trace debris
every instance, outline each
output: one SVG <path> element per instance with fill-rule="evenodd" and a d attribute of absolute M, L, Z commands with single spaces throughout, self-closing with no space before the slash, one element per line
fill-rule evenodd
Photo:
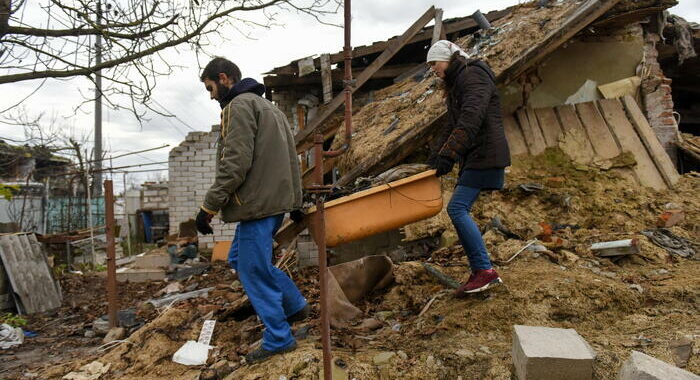
<path fill-rule="evenodd" d="M 423 308 L 418 315 L 418 317 L 420 317 L 427 312 L 430 307 L 433 303 L 441 294 L 439 293 L 432 297 Z"/>
<path fill-rule="evenodd" d="M 456 355 L 461 357 L 469 359 L 473 359 L 474 358 L 474 354 L 471 350 L 465 349 L 460 349 L 455 352 Z"/>
<path fill-rule="evenodd" d="M 665 228 L 669 228 L 683 221 L 685 217 L 683 210 L 677 209 L 673 210 L 668 210 L 662 213 L 657 220 L 656 227 Z"/>
<path fill-rule="evenodd" d="M 166 255 L 158 254 L 148 254 L 141 256 L 137 256 L 131 268 L 142 269 L 167 269 L 170 265 L 170 257 Z"/>
<path fill-rule="evenodd" d="M 17 327 L 13 327 L 7 324 L 0 324 L 0 349 L 7 349 L 16 346 L 21 345 L 24 341 L 24 336 L 22 328 Z"/>
<path fill-rule="evenodd" d="M 525 184 L 521 184 L 517 187 L 526 193 L 534 193 L 540 191 L 544 189 L 544 185 L 536 183 L 523 183 Z"/>
<path fill-rule="evenodd" d="M 634 76 L 625 78 L 598 86 L 598 89 L 605 99 L 609 99 L 620 98 L 626 95 L 635 96 L 641 83 L 641 78 L 638 76 Z"/>
<path fill-rule="evenodd" d="M 117 277 L 117 281 L 122 282 L 139 282 L 162 281 L 166 279 L 165 270 L 159 269 L 139 269 L 125 268 L 121 268 L 116 271 Z"/>
<path fill-rule="evenodd" d="M 649 238 L 653 243 L 671 253 L 686 258 L 694 258 L 696 252 L 691 241 L 673 234 L 671 231 L 663 228 L 659 228 L 654 230 L 647 230 L 640 232 Z"/>
<path fill-rule="evenodd" d="M 640 379 L 651 380 L 666 380 L 670 379 L 679 380 L 698 380 L 700 377 L 696 375 L 655 358 L 638 351 L 632 351 L 629 359 L 625 362 L 620 371 L 618 376 L 618 380 L 636 380 Z"/>
<path fill-rule="evenodd" d="M 212 346 L 193 341 L 188 341 L 176 351 L 172 358 L 173 362 L 185 365 L 205 365 L 208 358 L 209 350 L 213 348 Z"/>
<path fill-rule="evenodd" d="M 199 297 L 206 297 L 210 291 L 214 290 L 216 287 L 210 287 L 201 289 L 186 293 L 170 295 L 159 299 L 152 299 L 145 302 L 154 305 L 154 307 L 158 308 L 174 304 L 180 301 L 192 298 Z"/>
<path fill-rule="evenodd" d="M 198 265 L 184 267 L 180 267 L 172 274 L 168 275 L 169 280 L 179 281 L 184 280 L 192 276 L 199 275 L 204 273 L 211 268 L 209 264 L 200 264 Z"/>
<path fill-rule="evenodd" d="M 63 380 L 97 380 L 110 369 L 111 364 L 103 364 L 98 361 L 94 361 L 90 363 L 83 366 L 76 372 L 71 372 L 67 374 L 62 377 Z"/>
<path fill-rule="evenodd" d="M 527 249 L 538 241 L 537 239 L 534 239 L 526 243 L 526 245 L 524 246 L 514 254 L 507 260 L 503 263 L 508 263 L 515 259 L 516 257 L 526 249 Z"/>
<path fill-rule="evenodd" d="M 630 284 L 629 287 L 634 290 L 636 290 L 640 293 L 643 293 L 644 291 L 644 290 L 641 285 L 637 284 Z"/>
<path fill-rule="evenodd" d="M 588 102 L 597 100 L 601 98 L 598 92 L 598 82 L 588 79 L 580 86 L 580 87 L 577 91 L 566 99 L 565 104 L 574 104 Z"/>
<path fill-rule="evenodd" d="M 103 339 L 103 343 L 106 344 L 116 340 L 120 340 L 124 338 L 126 332 L 124 328 L 122 327 L 117 327 L 110 329 L 106 335 Z"/>
<path fill-rule="evenodd" d="M 344 327 L 348 321 L 361 315 L 362 311 L 353 304 L 375 290 L 385 288 L 393 282 L 393 264 L 387 256 L 375 255 L 329 267 L 328 269 L 330 321 L 333 326 Z"/>
<path fill-rule="evenodd" d="M 543 327 L 515 325 L 513 332 L 513 361 L 516 373 L 520 380 L 557 378 L 575 380 L 591 380 L 593 372 L 593 366 L 596 354 L 584 339 L 573 329 L 566 329 Z"/>
<path fill-rule="evenodd" d="M 590 249 L 595 255 L 600 257 L 621 256 L 639 253 L 639 244 L 638 239 L 634 238 L 635 239 L 629 239 L 595 243 L 591 245 Z"/>
<path fill-rule="evenodd" d="M 684 337 L 679 339 L 674 340 L 669 343 L 669 349 L 671 350 L 673 359 L 677 367 L 685 368 L 692 354 L 693 350 L 694 341 L 688 337 Z"/>
<path fill-rule="evenodd" d="M 366 331 L 375 330 L 382 327 L 383 326 L 382 322 L 374 318 L 367 318 L 369 319 L 364 319 L 357 327 L 358 329 Z"/>
<path fill-rule="evenodd" d="M 51 310 L 60 307 L 62 300 L 60 285 L 55 279 L 49 266 L 47 256 L 42 244 L 38 242 L 36 235 L 32 233 L 20 233 L 14 234 L 0 235 L 0 265 L 4 266 L 4 271 L 9 279 L 11 286 L 18 298 L 16 305 L 20 314 L 29 314 Z"/>
<path fill-rule="evenodd" d="M 422 263 L 422 265 L 428 273 L 432 276 L 441 284 L 447 287 L 455 289 L 459 288 L 460 284 L 455 280 L 439 271 L 438 269 L 427 263 Z"/>
<path fill-rule="evenodd" d="M 522 240 L 522 237 L 514 233 L 503 224 L 500 218 L 501 217 L 496 216 L 491 219 L 491 220 L 489 224 L 489 227 L 491 227 L 502 233 L 506 238 L 514 239 L 518 239 Z"/>
<path fill-rule="evenodd" d="M 154 296 L 158 297 L 164 295 L 168 295 L 174 293 L 179 293 L 183 291 L 184 289 L 183 285 L 179 282 L 174 282 L 169 284 L 164 288 L 155 293 Z"/>
<path fill-rule="evenodd" d="M 187 365 L 201 365 L 206 364 L 210 348 L 211 349 L 215 347 L 209 345 L 213 332 L 216 321 L 214 320 L 204 320 L 198 341 L 187 341 L 173 356 L 173 361 L 180 364 Z"/>
<path fill-rule="evenodd" d="M 391 360 L 397 354 L 394 352 L 388 352 L 384 351 L 386 352 L 381 352 L 377 354 L 373 357 L 373 363 L 378 366 L 385 365 L 383 364 L 388 364 Z"/>

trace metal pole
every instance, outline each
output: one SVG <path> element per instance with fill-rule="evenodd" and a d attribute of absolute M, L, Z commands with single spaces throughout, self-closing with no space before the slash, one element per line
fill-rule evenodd
<path fill-rule="evenodd" d="M 323 357 L 324 380 L 332 380 L 332 370 L 331 366 L 332 354 L 330 344 L 330 330 L 327 274 L 327 261 L 325 232 L 324 197 L 320 192 L 316 199 L 315 227 L 316 241 L 318 247 L 320 283 L 321 290 L 320 294 L 321 312 L 321 326 Z M 323 134 L 316 134 L 314 137 L 314 178 L 317 186 L 323 186 Z"/>
<path fill-rule="evenodd" d="M 130 256 L 132 255 L 132 251 L 130 233 L 131 232 L 130 227 L 130 218 L 127 205 L 128 205 L 127 188 L 127 184 L 126 180 L 127 172 L 123 172 L 123 183 L 124 191 L 123 189 L 124 199 L 124 211 L 126 220 L 127 234 L 127 245 L 128 255 Z"/>
<path fill-rule="evenodd" d="M 90 228 L 91 258 L 91 262 L 96 265 L 96 255 L 94 241 L 93 217 L 92 212 L 92 204 L 91 193 L 89 189 L 89 184 L 86 189 L 87 201 L 88 225 L 89 230 Z M 89 183 L 88 172 L 86 169 L 85 173 L 86 183 L 90 184 Z M 96 187 L 93 182 L 93 188 Z"/>
<path fill-rule="evenodd" d="M 104 180 L 105 207 L 106 239 L 107 263 L 107 296 L 109 324 L 111 328 L 117 327 L 117 299 L 116 276 L 115 246 L 114 225 L 114 204 L 113 185 L 112 180 Z"/>
<path fill-rule="evenodd" d="M 94 153 L 95 165 L 94 171 L 93 194 L 95 198 L 102 196 L 102 190 L 99 184 L 102 183 L 102 176 L 101 172 L 102 168 L 102 93 L 102 79 L 101 70 L 95 72 L 95 110 Z M 95 61 L 97 67 L 102 63 L 102 35 L 97 33 L 95 47 L 96 57 Z M 101 0 L 97 0 L 96 21 L 96 25 L 100 26 L 102 19 L 102 15 Z"/>

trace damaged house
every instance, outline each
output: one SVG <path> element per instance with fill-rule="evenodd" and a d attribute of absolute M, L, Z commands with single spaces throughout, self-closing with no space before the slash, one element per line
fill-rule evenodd
<path fill-rule="evenodd" d="M 445 38 L 457 43 L 474 57 L 486 60 L 496 73 L 505 117 L 504 123 L 515 165 L 525 157 L 539 156 L 552 148 L 562 152 L 574 165 L 609 171 L 629 181 L 631 186 L 662 190 L 672 188 L 679 179 L 678 168 L 690 170 L 697 165 L 697 152 L 687 153 L 697 127 L 692 99 L 697 88 L 698 59 L 695 50 L 698 43 L 698 26 L 666 12 L 676 1 L 549 1 L 523 4 L 484 15 L 485 20 L 475 16 L 443 20 L 441 9 L 431 8 L 400 36 L 353 49 L 353 73 L 355 80 L 353 111 L 353 143 L 347 154 L 326 161 L 324 170 L 336 186 L 350 186 L 357 178 L 375 175 L 403 163 L 425 162 L 431 138 L 445 121 L 446 110 L 439 81 L 428 72 L 424 56 L 433 41 Z M 305 185 L 310 184 L 313 161 L 308 153 L 314 132 L 323 132 L 327 147 L 338 148 L 342 143 L 334 138 L 342 123 L 342 114 L 337 111 L 342 103 L 342 52 L 300 59 L 270 71 L 264 79 L 268 97 L 283 110 L 296 130 L 297 149 L 302 156 Z M 414 234 L 409 226 L 403 231 L 407 239 L 423 237 L 428 233 Z M 444 219 L 438 230 L 449 227 Z M 425 27 L 433 19 L 436 26 Z"/>

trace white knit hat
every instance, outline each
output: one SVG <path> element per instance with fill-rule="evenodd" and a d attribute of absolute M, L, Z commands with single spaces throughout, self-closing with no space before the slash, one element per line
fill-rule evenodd
<path fill-rule="evenodd" d="M 449 41 L 445 40 L 441 40 L 433 44 L 429 50 L 427 54 L 427 62 L 442 61 L 450 61 L 452 56 L 455 52 L 459 52 L 463 57 L 469 59 L 470 57 L 467 53 L 462 50 L 459 46 Z"/>

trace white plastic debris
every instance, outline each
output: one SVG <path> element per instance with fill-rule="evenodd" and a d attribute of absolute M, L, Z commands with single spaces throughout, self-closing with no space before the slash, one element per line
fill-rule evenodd
<path fill-rule="evenodd" d="M 214 347 L 209 345 L 210 343 L 216 321 L 214 320 L 205 320 L 202 327 L 198 341 L 187 341 L 173 356 L 173 361 L 180 364 L 187 365 L 201 365 L 206 364 L 208 357 L 209 350 Z"/>
<path fill-rule="evenodd" d="M 213 348 L 212 346 L 193 341 L 187 341 L 173 356 L 173 361 L 180 364 L 187 365 L 201 365 L 206 364 L 208 356 L 209 350 Z"/>
<path fill-rule="evenodd" d="M 22 344 L 24 340 L 24 335 L 23 331 L 20 327 L 15 328 L 7 324 L 2 324 L 0 327 L 0 349 L 7 349 Z"/>

